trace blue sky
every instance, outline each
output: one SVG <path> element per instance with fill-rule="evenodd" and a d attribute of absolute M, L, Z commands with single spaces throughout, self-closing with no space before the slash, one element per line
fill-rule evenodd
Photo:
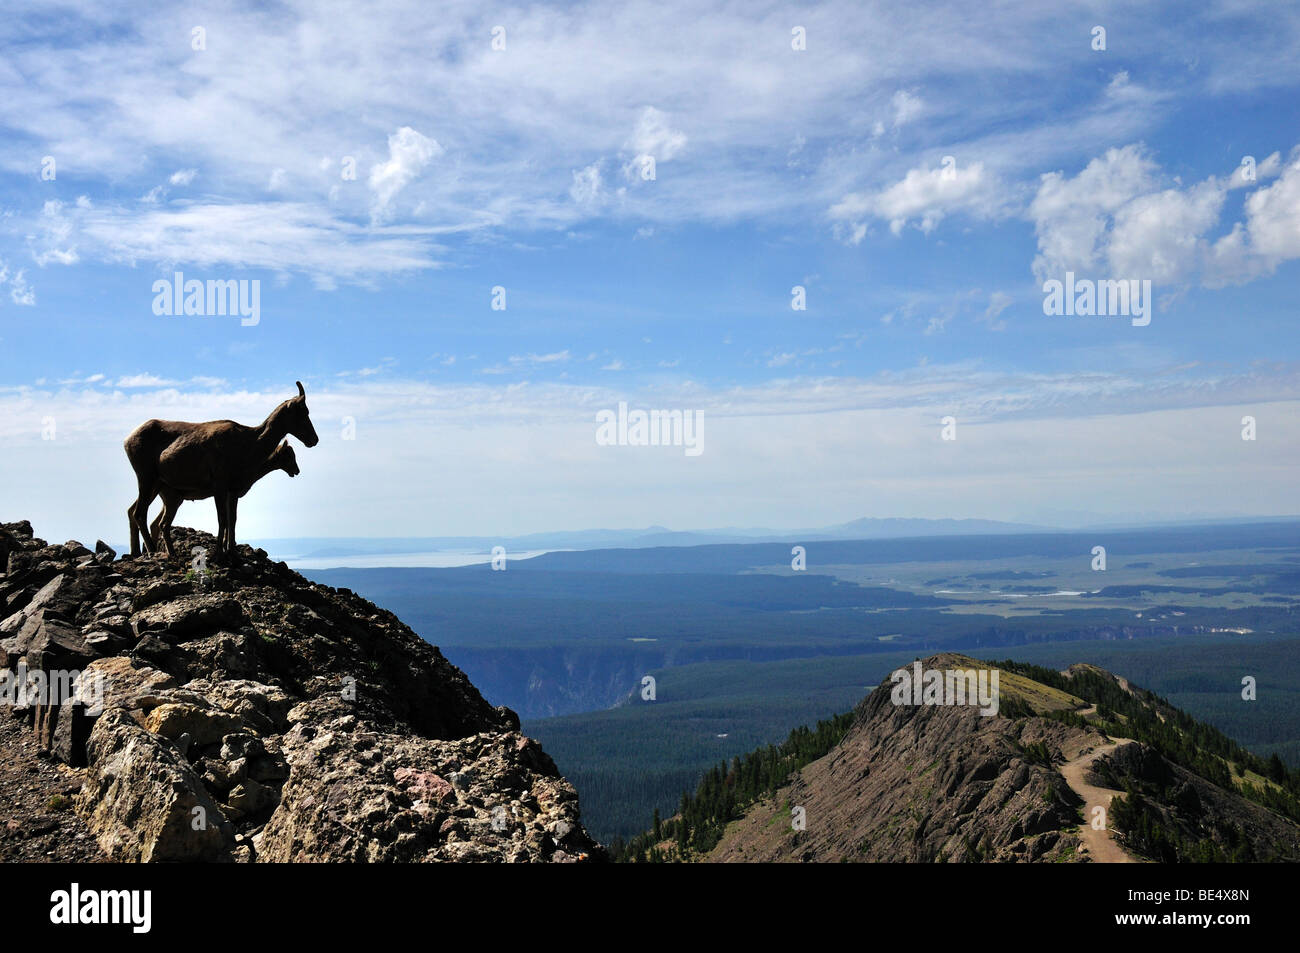
<path fill-rule="evenodd" d="M 245 503 L 240 531 L 253 535 L 487 535 L 597 526 L 813 525 L 870 516 L 978 517 L 1050 522 L 1296 513 L 1297 291 L 1300 281 L 1300 8 L 1219 0 L 1202 4 L 1060 3 L 776 4 L 440 5 L 437 18 L 419 4 L 206 5 L 200 12 L 131 4 L 34 6 L 0 24 L 0 519 L 30 517 L 45 535 L 120 538 L 132 484 L 120 440 L 145 418 L 259 420 L 303 379 L 323 443 L 299 454 L 303 477 L 271 476 Z M 1119 317 L 1046 317 L 1041 284 L 1068 271 L 1094 279 L 1151 279 L 1157 306 L 1146 328 Z M 702 412 L 706 451 L 694 459 L 663 447 L 597 447 L 594 414 L 619 403 Z M 260 319 L 153 314 L 153 283 L 180 270 L 187 278 L 261 281 Z M 207 504 L 190 504 L 182 521 L 210 524 Z M 940 418 L 956 416 L 958 439 L 940 441 Z M 1257 417 L 1258 440 L 1241 441 L 1242 416 Z M 793 286 L 806 288 L 807 311 L 791 310 Z M 505 287 L 506 310 L 491 309 L 495 286 Z"/>

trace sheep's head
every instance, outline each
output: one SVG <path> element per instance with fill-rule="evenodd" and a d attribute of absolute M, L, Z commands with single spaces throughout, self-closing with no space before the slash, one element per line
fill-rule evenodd
<path fill-rule="evenodd" d="M 319 438 L 310 419 L 303 386 L 299 380 L 297 387 L 299 392 L 298 396 L 284 402 L 282 406 L 287 416 L 287 432 L 300 440 L 309 448 L 313 447 L 319 442 Z"/>
<path fill-rule="evenodd" d="M 291 445 L 286 439 L 278 445 L 273 455 L 273 459 L 277 467 L 285 472 L 291 477 L 296 477 L 300 472 L 296 459 L 296 455 Z"/>

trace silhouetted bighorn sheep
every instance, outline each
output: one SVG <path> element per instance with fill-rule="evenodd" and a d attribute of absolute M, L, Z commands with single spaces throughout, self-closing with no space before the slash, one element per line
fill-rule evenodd
<path fill-rule="evenodd" d="M 302 383 L 297 381 L 298 395 L 279 404 L 259 427 L 249 427 L 227 419 L 200 423 L 151 420 L 137 428 L 125 441 L 125 451 L 137 476 L 138 497 L 129 509 L 132 556 L 140 555 L 140 537 L 143 533 L 146 551 L 153 552 L 156 544 L 150 535 L 147 516 L 150 503 L 167 488 L 176 499 L 201 499 L 212 496 L 225 519 L 225 538 L 221 545 L 227 553 L 234 550 L 238 496 L 236 492 L 245 478 L 265 463 L 286 435 L 295 436 L 310 448 L 320 442 L 310 419 Z"/>
<path fill-rule="evenodd" d="M 176 515 L 183 501 L 203 499 L 209 496 L 186 495 L 163 484 L 158 491 L 164 506 L 149 528 L 148 538 L 151 546 L 156 549 L 161 528 L 165 554 L 171 557 L 175 552 L 170 530 Z M 285 471 L 290 477 L 296 477 L 300 472 L 293 449 L 287 440 L 280 443 L 272 453 L 254 472 L 241 475 L 231 492 L 241 500 L 257 481 L 277 469 Z M 225 507 L 217 500 L 218 534 L 218 549 L 224 549 L 226 545 L 227 529 Z M 134 519 L 135 504 L 132 504 L 128 514 Z"/>

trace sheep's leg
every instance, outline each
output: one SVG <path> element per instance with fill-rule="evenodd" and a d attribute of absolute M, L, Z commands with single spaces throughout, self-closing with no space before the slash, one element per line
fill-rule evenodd
<path fill-rule="evenodd" d="M 167 501 L 165 496 L 163 499 L 163 508 L 150 525 L 150 537 L 155 543 L 159 538 L 159 532 L 167 512 Z M 168 555 L 172 555 L 168 546 Z"/>
<path fill-rule="evenodd" d="M 130 552 L 133 557 L 138 557 L 140 554 L 140 531 L 135 519 L 136 509 L 136 503 L 133 502 L 128 508 L 128 515 L 130 531 Z"/>
<path fill-rule="evenodd" d="M 139 486 L 138 497 L 131 514 L 132 526 L 144 536 L 144 551 L 151 554 L 156 550 L 147 521 L 147 516 L 149 507 L 157 495 L 157 488 L 141 479 Z M 135 541 L 133 532 L 133 555 L 140 555 L 136 550 Z"/>
<path fill-rule="evenodd" d="M 227 517 L 225 500 L 223 494 L 217 492 L 214 497 L 218 523 L 217 546 L 218 553 L 224 553 L 226 544 L 227 528 Z"/>
<path fill-rule="evenodd" d="M 175 549 L 171 529 L 177 512 L 184 500 L 178 495 L 173 496 L 165 493 L 162 494 L 163 508 L 154 524 L 154 538 L 158 538 L 159 525 L 161 526 L 162 536 L 167 555 L 171 557 L 175 555 Z"/>
<path fill-rule="evenodd" d="M 234 492 L 227 492 L 227 499 L 228 512 L 227 523 L 227 551 L 233 556 L 235 552 L 236 540 L 236 528 L 238 497 Z"/>

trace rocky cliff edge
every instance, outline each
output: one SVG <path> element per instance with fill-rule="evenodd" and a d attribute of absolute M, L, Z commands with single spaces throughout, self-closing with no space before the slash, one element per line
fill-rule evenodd
<path fill-rule="evenodd" d="M 55 767 L 66 800 L 55 794 L 25 822 L 11 819 L 0 837 L 0 858 L 28 857 L 18 842 L 42 830 L 54 842 L 46 854 L 63 858 L 68 837 L 81 836 L 90 853 L 111 861 L 597 861 L 605 855 L 580 824 L 577 795 L 536 741 L 522 735 L 514 712 L 488 704 L 463 673 L 393 615 L 349 591 L 315 584 L 259 551 L 240 545 L 236 559 L 217 563 L 214 537 L 180 527 L 173 532 L 182 558 L 122 557 L 100 542 L 94 551 L 75 541 L 51 546 L 22 522 L 0 524 L 0 685 L 14 722 L 5 716 L 3 769 L 30 776 L 32 788 Z"/>

